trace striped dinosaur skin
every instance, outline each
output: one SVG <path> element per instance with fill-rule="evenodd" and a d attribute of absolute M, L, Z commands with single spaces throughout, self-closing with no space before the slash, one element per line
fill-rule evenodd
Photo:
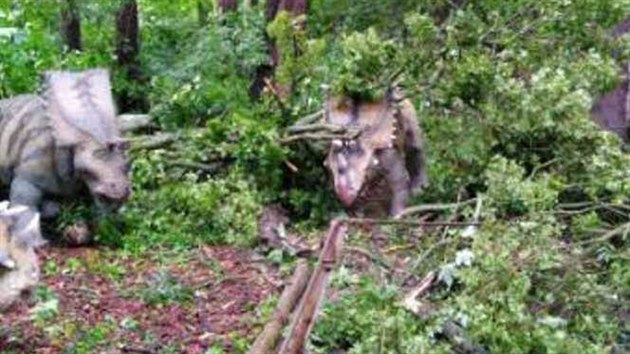
<path fill-rule="evenodd" d="M 39 267 L 34 248 L 42 244 L 43 240 L 40 233 L 39 214 L 24 206 L 17 206 L 8 208 L 8 202 L 2 202 L 0 206 L 0 310 L 6 309 L 18 299 L 22 293 L 35 286 L 39 279 Z"/>
<path fill-rule="evenodd" d="M 409 100 L 389 96 L 380 102 L 362 102 L 346 97 L 327 100 L 326 117 L 328 123 L 349 127 L 358 127 L 361 132 L 357 138 L 350 140 L 332 140 L 325 164 L 332 174 L 335 191 L 341 202 L 352 212 L 362 211 L 366 214 L 373 215 L 382 214 L 383 204 L 390 215 L 396 216 L 406 207 L 409 197 L 418 192 L 427 184 L 426 165 L 422 135 L 418 122 L 415 109 Z"/>
<path fill-rule="evenodd" d="M 55 213 L 56 209 L 47 199 L 69 198 L 77 196 L 87 189 L 101 210 L 111 211 L 116 209 L 130 196 L 129 165 L 126 153 L 127 143 L 120 138 L 115 116 L 108 72 L 96 69 L 82 72 L 52 72 L 45 75 L 45 92 L 41 95 L 23 95 L 0 101 L 0 181 L 10 189 L 9 197 L 12 204 L 25 205 L 42 212 L 47 217 Z"/>

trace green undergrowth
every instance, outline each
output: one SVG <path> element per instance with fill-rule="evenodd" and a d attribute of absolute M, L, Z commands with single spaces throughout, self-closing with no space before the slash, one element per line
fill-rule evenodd
<path fill-rule="evenodd" d="M 467 341 L 480 345 L 491 353 L 608 353 L 614 345 L 619 350 L 627 350 L 630 327 L 624 318 L 630 295 L 630 274 L 627 265 L 630 254 L 626 246 L 615 247 L 605 243 L 586 246 L 577 245 L 566 239 L 567 227 L 552 214 L 541 212 L 508 222 L 496 220 L 487 222 L 473 237 L 466 237 L 459 231 L 446 235 L 447 243 L 440 243 L 440 234 L 423 235 L 423 240 L 414 248 L 411 271 L 421 278 L 433 270 L 438 276 L 438 283 L 428 294 L 418 299 L 426 308 L 417 316 L 402 306 L 403 297 L 410 287 L 380 276 L 361 276 L 344 267 L 336 271 L 332 285 L 333 299 L 325 304 L 311 340 L 312 352 L 327 353 L 334 348 L 347 349 L 349 353 L 448 353 L 462 349 L 456 343 L 445 339 L 443 325 L 452 320 L 463 328 Z M 410 236 L 409 232 L 398 230 L 392 234 Z"/>

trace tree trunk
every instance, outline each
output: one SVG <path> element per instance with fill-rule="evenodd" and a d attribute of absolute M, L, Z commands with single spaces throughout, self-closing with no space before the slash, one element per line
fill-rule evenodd
<path fill-rule="evenodd" d="M 238 0 L 219 0 L 218 3 L 218 8 L 220 12 L 225 13 L 237 10 L 238 8 Z"/>
<path fill-rule="evenodd" d="M 205 27 L 208 23 L 208 18 L 212 7 L 209 0 L 197 0 L 197 4 L 198 22 L 200 27 Z"/>
<path fill-rule="evenodd" d="M 80 16 L 80 10 L 75 0 L 66 0 L 61 4 L 60 19 L 60 30 L 62 39 L 65 46 L 71 51 L 81 51 L 81 39 Z"/>
<path fill-rule="evenodd" d="M 255 99 L 259 99 L 262 92 L 265 87 L 265 82 L 269 80 L 273 77 L 276 68 L 280 63 L 282 54 L 274 41 L 267 37 L 268 51 L 270 55 L 270 63 L 259 66 L 256 71 L 250 87 L 250 96 Z M 308 5 L 308 0 L 267 0 L 266 18 L 268 22 L 272 22 L 280 11 L 288 11 L 294 18 L 307 13 Z M 285 96 L 290 93 L 291 89 L 287 88 L 276 87 L 276 91 Z"/>
<path fill-rule="evenodd" d="M 290 12 L 292 16 L 296 17 L 300 15 L 305 14 L 307 11 L 308 4 L 308 0 L 280 0 L 279 11 L 285 11 Z"/>
<path fill-rule="evenodd" d="M 124 88 L 118 95 L 119 107 L 122 112 L 135 111 L 146 111 L 148 108 L 148 102 L 146 97 L 142 88 L 146 84 L 146 80 L 143 75 L 139 58 L 140 46 L 138 12 L 137 2 L 134 0 L 124 0 L 116 15 L 116 53 L 118 69 L 123 72 L 131 87 Z"/>

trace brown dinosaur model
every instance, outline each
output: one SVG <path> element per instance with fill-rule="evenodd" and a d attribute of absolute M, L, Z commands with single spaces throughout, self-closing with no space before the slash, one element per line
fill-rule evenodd
<path fill-rule="evenodd" d="M 599 98 L 592 107 L 591 113 L 595 122 L 599 124 L 601 128 L 616 133 L 626 144 L 630 144 L 630 62 L 625 64 L 622 71 L 624 78 L 621 84 L 612 91 Z M 630 34 L 630 16 L 612 30 L 612 38 L 618 38 Z"/>
<path fill-rule="evenodd" d="M 358 129 L 360 133 L 355 139 L 332 140 L 325 164 L 333 176 L 335 192 L 343 204 L 352 211 L 362 210 L 371 213 L 377 209 L 382 209 L 383 202 L 387 202 L 390 215 L 396 216 L 406 207 L 409 197 L 418 192 L 427 184 L 426 161 L 422 135 L 413 103 L 392 91 L 384 99 L 376 102 L 366 102 L 348 97 L 332 98 L 327 100 L 325 112 L 327 123 Z"/>

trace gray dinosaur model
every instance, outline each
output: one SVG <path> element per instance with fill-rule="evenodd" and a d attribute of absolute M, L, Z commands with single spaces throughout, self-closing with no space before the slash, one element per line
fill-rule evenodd
<path fill-rule="evenodd" d="M 111 90 L 109 74 L 106 70 L 94 69 L 81 72 L 49 72 L 44 75 L 44 89 L 42 95 L 22 95 L 0 101 L 0 181 L 10 188 L 10 200 L 12 204 L 25 205 L 42 212 L 42 217 L 52 217 L 58 210 L 58 205 L 52 201 L 60 197 L 76 197 L 86 188 L 102 211 L 116 210 L 130 195 L 129 163 L 126 154 L 128 143 L 120 137 Z"/>

